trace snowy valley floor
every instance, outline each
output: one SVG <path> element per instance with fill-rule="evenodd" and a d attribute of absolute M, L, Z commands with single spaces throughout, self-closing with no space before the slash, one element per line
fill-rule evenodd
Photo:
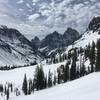
<path fill-rule="evenodd" d="M 62 84 L 58 85 L 54 87 L 39 91 L 35 92 L 32 94 L 28 96 L 24 96 L 21 92 L 21 95 L 17 97 L 16 98 L 15 94 L 10 94 L 10 99 L 8 100 L 100 100 L 99 93 L 100 95 L 100 74 L 99 72 L 97 73 L 93 73 L 89 75 L 88 75 L 76 80 Z M 7 80 L 7 82 L 12 82 L 15 87 L 17 86 L 20 90 L 21 89 L 22 81 L 23 83 L 24 74 L 26 73 L 28 79 L 31 78 L 33 78 L 34 73 L 36 66 L 31 66 L 29 67 L 16 69 L 8 71 L 0 71 L 0 83 L 5 84 Z M 47 74 L 49 70 L 50 68 L 52 73 L 53 72 L 56 71 L 57 67 L 58 67 L 62 64 L 65 64 L 65 62 L 62 62 L 64 63 L 60 63 L 51 65 L 43 65 L 44 72 Z M 1 97 L 1 94 L 0 96 L 0 100 L 6 100 L 6 98 L 5 97 Z"/>

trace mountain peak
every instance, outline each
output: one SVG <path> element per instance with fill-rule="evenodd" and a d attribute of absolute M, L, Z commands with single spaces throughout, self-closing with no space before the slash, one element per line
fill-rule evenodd
<path fill-rule="evenodd" d="M 31 42 L 34 48 L 35 47 L 37 50 L 39 48 L 41 40 L 40 42 L 40 39 L 36 36 L 35 35 L 34 39 L 31 40 Z"/>
<path fill-rule="evenodd" d="M 70 36 L 68 35 L 72 36 L 71 35 L 75 36 L 79 36 L 79 32 L 76 30 L 70 27 L 69 26 L 65 32 L 64 31 L 64 36 Z"/>
<path fill-rule="evenodd" d="M 97 16 L 93 18 L 89 24 L 88 29 L 93 31 L 94 32 L 98 30 L 99 28 L 100 30 L 100 16 Z"/>
<path fill-rule="evenodd" d="M 51 34 L 55 35 L 59 35 L 60 34 L 56 31 L 55 31 Z"/>
<path fill-rule="evenodd" d="M 40 41 L 39 37 L 35 36 L 33 40 Z"/>

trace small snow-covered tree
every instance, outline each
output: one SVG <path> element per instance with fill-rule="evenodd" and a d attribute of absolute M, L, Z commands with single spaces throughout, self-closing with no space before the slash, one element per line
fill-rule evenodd
<path fill-rule="evenodd" d="M 28 91 L 28 87 L 26 73 L 24 76 L 24 80 L 22 86 L 22 90 L 25 95 L 27 95 Z"/>

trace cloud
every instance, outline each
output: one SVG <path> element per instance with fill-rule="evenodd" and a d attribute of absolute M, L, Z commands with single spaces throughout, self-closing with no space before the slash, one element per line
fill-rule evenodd
<path fill-rule="evenodd" d="M 94 16 L 99 15 L 100 15 L 100 4 L 99 0 L 91 0 L 91 3 L 90 0 L 81 0 L 75 1 L 77 0 L 59 0 L 59 3 L 58 0 L 22 0 L 7 0 L 0 0 L 0 8 L 3 8 L 1 9 L 0 10 L 0 22 L 1 24 L 5 24 L 11 27 L 17 28 L 18 29 L 24 34 L 27 36 L 31 37 L 36 35 L 39 36 L 44 36 L 54 31 L 55 30 L 60 31 L 58 32 L 63 33 L 67 28 L 68 27 L 76 28 L 80 33 L 83 33 L 87 27 L 87 26 L 89 22 Z M 21 5 L 15 2 L 20 2 L 22 3 Z M 23 3 L 22 1 L 23 1 L 25 2 Z M 7 2 L 9 1 L 9 3 Z M 27 6 L 29 7 L 26 7 Z"/>
<path fill-rule="evenodd" d="M 34 14 L 28 17 L 29 21 L 33 22 L 34 21 L 41 16 L 37 13 Z"/>

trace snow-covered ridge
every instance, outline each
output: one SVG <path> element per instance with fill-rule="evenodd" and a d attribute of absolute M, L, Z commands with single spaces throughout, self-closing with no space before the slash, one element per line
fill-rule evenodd
<path fill-rule="evenodd" d="M 99 32 L 95 32 L 92 31 L 84 33 L 84 35 L 78 40 L 73 44 L 75 44 L 74 47 L 83 47 L 83 49 L 86 45 L 91 44 L 93 43 L 91 42 L 95 42 L 96 43 L 99 38 L 100 40 L 100 34 L 97 33 Z"/>

